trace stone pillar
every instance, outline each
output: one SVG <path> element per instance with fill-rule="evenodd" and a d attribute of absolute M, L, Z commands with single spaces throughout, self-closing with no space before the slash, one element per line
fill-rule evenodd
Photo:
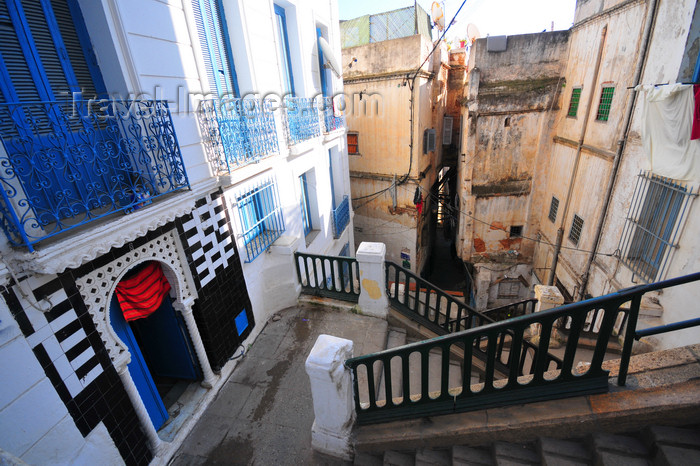
<path fill-rule="evenodd" d="M 362 242 L 358 248 L 356 254 L 356 258 L 358 262 L 361 288 L 358 304 L 362 314 L 376 317 L 386 319 L 388 314 L 389 301 L 386 293 L 386 281 L 385 264 L 386 246 L 384 243 L 368 242 Z"/>
<path fill-rule="evenodd" d="M 350 440 L 354 418 L 352 384 L 351 371 L 344 366 L 344 361 L 353 356 L 353 341 L 322 334 L 318 338 L 307 359 L 305 365 L 310 381 L 315 418 L 312 428 L 312 447 L 319 452 L 350 461 L 354 455 Z"/>
<path fill-rule="evenodd" d="M 203 375 L 202 387 L 209 389 L 213 387 L 216 381 L 217 376 L 213 372 L 209 363 L 197 325 L 193 315 L 192 307 L 195 299 L 191 298 L 184 302 L 174 302 L 173 307 L 182 313 L 185 322 Z"/>
<path fill-rule="evenodd" d="M 563 305 L 564 301 L 563 296 L 556 286 L 535 285 L 534 290 L 535 296 L 538 301 L 535 307 L 535 313 Z M 531 333 L 531 337 L 535 337 L 539 338 L 540 332 L 540 324 L 531 324 L 530 329 Z M 559 338 L 556 330 L 553 326 L 550 342 L 555 344 L 560 343 L 561 338 Z"/>
<path fill-rule="evenodd" d="M 298 279 L 294 254 L 299 248 L 300 239 L 294 236 L 282 235 L 269 248 L 270 253 L 261 277 L 266 291 L 264 295 L 266 313 L 270 315 L 280 310 L 295 306 L 301 291 L 301 284 Z"/>
<path fill-rule="evenodd" d="M 146 435 L 154 457 L 158 455 L 162 448 L 163 444 L 156 431 L 141 397 L 135 384 L 128 370 L 128 364 L 130 360 L 130 354 L 127 359 L 119 363 L 115 362 L 115 367 L 127 393 L 145 434 Z"/>

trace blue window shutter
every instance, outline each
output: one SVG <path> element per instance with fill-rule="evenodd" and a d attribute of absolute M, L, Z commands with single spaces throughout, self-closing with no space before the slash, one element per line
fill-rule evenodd
<path fill-rule="evenodd" d="M 322 94 L 327 97 L 328 91 L 326 70 L 324 67 L 324 59 L 322 50 L 318 39 L 322 38 L 322 32 L 320 28 L 316 28 L 317 36 L 317 45 L 319 64 L 319 69 L 321 85 Z"/>
<path fill-rule="evenodd" d="M 225 20 L 222 6 L 219 0 L 193 0 L 192 3 L 207 74 L 211 91 L 216 93 L 218 97 L 226 95 L 238 95 L 237 81 L 234 72 Z"/>
<path fill-rule="evenodd" d="M 278 32 L 280 39 L 279 50 L 281 63 L 280 64 L 283 74 L 283 84 L 285 88 L 284 91 L 295 95 L 293 72 L 292 69 L 286 21 L 285 9 L 275 4 L 274 8 Z"/>

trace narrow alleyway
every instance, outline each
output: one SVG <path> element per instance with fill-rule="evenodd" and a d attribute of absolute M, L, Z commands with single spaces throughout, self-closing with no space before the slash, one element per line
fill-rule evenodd
<path fill-rule="evenodd" d="M 378 319 L 315 306 L 302 306 L 278 312 L 279 320 L 270 320 L 176 454 L 171 464 L 176 465 L 224 464 L 251 465 L 343 464 L 339 460 L 318 454 L 311 447 L 311 429 L 314 417 L 309 380 L 305 370 L 305 361 L 319 334 L 327 334 L 353 340 L 355 356 L 384 349 L 388 322 Z"/>
<path fill-rule="evenodd" d="M 445 238 L 442 227 L 438 227 L 436 232 L 430 267 L 430 273 L 427 280 L 444 290 L 464 292 L 465 286 L 465 273 L 464 268 L 458 257 L 452 257 L 450 240 Z"/>

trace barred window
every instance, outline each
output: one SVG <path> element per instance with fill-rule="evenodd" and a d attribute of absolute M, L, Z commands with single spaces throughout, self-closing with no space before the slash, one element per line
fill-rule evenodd
<path fill-rule="evenodd" d="M 572 89 L 571 99 L 568 111 L 567 116 L 572 117 L 576 117 L 581 95 L 582 87 L 577 87 Z"/>
<path fill-rule="evenodd" d="M 573 219 L 572 224 L 568 238 L 576 245 L 579 243 L 584 223 L 583 219 L 577 215 L 574 215 Z"/>
<path fill-rule="evenodd" d="M 558 213 L 559 201 L 556 197 L 552 196 L 549 213 L 548 218 L 553 224 L 556 220 L 557 214 Z"/>
<path fill-rule="evenodd" d="M 358 139 L 359 137 L 358 133 L 348 133 L 347 136 L 348 154 L 359 154 L 359 143 Z"/>
<path fill-rule="evenodd" d="M 271 245 L 285 230 L 284 221 L 279 200 L 279 196 L 274 178 L 270 178 L 260 182 L 253 187 L 239 193 L 236 199 L 241 225 L 243 231 L 242 236 L 244 241 L 247 258 L 245 262 L 251 262 Z"/>
<path fill-rule="evenodd" d="M 613 97 L 615 88 L 613 87 L 603 87 L 601 93 L 596 119 L 598 121 L 608 121 L 609 116 Z"/>
<path fill-rule="evenodd" d="M 428 153 L 436 150 L 436 133 L 434 129 L 427 129 L 424 131 L 423 146 L 423 153 L 428 155 Z"/>
<path fill-rule="evenodd" d="M 689 202 L 698 194 L 691 191 L 685 184 L 647 172 L 643 172 L 638 175 L 638 179 L 619 245 L 622 262 L 645 281 L 650 282 L 662 279 L 672 251 L 678 244 L 679 229 L 685 213 L 689 210 Z"/>

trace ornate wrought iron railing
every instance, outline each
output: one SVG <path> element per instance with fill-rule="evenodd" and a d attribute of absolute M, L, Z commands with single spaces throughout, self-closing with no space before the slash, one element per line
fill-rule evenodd
<path fill-rule="evenodd" d="M 228 173 L 237 168 L 248 164 L 257 162 L 264 157 L 279 152 L 278 140 L 273 110 L 271 102 L 253 99 L 228 98 L 220 101 L 216 100 L 205 100 L 201 102 L 199 117 L 201 127 L 211 153 L 210 159 L 220 172 Z"/>
<path fill-rule="evenodd" d="M 339 238 L 342 234 L 345 228 L 349 223 L 350 216 L 349 205 L 349 199 L 347 195 L 343 197 L 343 201 L 332 211 L 333 229 L 333 234 L 335 239 Z"/>
<path fill-rule="evenodd" d="M 309 294 L 354 302 L 358 301 L 360 292 L 359 275 L 359 269 L 356 259 L 351 257 L 327 256 L 297 252 L 295 255 L 295 259 L 298 278 L 304 291 Z"/>
<path fill-rule="evenodd" d="M 188 180 L 167 102 L 151 100 L 133 101 L 102 100 L 97 102 L 89 101 L 51 101 L 0 105 L 0 135 L 4 149 L 0 155 L 0 224 L 12 245 L 26 245 L 31 252 L 36 243 L 119 211 L 129 212 L 140 208 L 159 197 L 190 186 Z"/>
<path fill-rule="evenodd" d="M 325 132 L 329 132 L 337 130 L 342 128 L 345 126 L 343 117 L 336 115 L 335 109 L 334 102 L 332 97 L 323 97 L 322 102 L 322 106 L 323 116 L 325 128 Z"/>
<path fill-rule="evenodd" d="M 288 142 L 291 146 L 320 135 L 320 124 L 319 111 L 315 101 L 311 98 L 288 97 L 284 99 L 284 105 L 286 117 Z"/>
<path fill-rule="evenodd" d="M 700 280 L 700 272 L 690 275 L 657 283 L 629 288 L 605 296 L 477 327 L 405 346 L 347 360 L 345 365 L 353 371 L 354 402 L 359 423 L 383 422 L 398 419 L 443 414 L 603 392 L 608 390 L 608 371 L 601 368 L 615 322 L 628 305 L 628 319 L 618 378 L 618 385 L 625 385 L 633 339 L 642 335 L 636 328 L 641 299 L 645 293 Z M 571 328 L 565 344 L 562 364 L 557 369 L 548 356 L 552 331 L 566 319 L 571 319 Z M 592 351 L 588 357 L 579 352 L 579 338 L 590 312 L 602 312 L 602 322 Z M 520 365 L 526 346 L 526 331 L 533 327 L 539 328 L 538 351 L 530 363 L 535 370 L 523 377 Z M 471 375 L 475 360 L 475 351 L 484 349 L 487 356 L 485 373 L 478 383 L 472 384 Z M 384 400 L 377 400 L 376 388 L 380 386 L 374 375 L 375 364 L 379 365 L 383 378 Z M 451 355 L 463 350 L 459 377 L 450 376 L 455 365 L 450 363 Z M 667 331 L 700 324 L 699 318 L 657 331 Z M 436 390 L 429 391 L 429 377 L 437 375 L 440 381 Z M 504 377 L 498 378 L 495 370 L 498 362 L 507 367 Z M 498 347 L 505 338 L 508 350 L 498 357 Z M 411 383 L 411 372 L 419 374 Z"/>

